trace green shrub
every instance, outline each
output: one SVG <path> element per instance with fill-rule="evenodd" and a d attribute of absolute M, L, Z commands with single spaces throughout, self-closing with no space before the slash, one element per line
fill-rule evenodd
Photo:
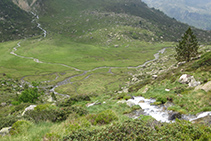
<path fill-rule="evenodd" d="M 105 110 L 98 114 L 95 114 L 87 116 L 88 120 L 94 125 L 100 124 L 98 125 L 108 124 L 114 120 L 117 120 L 118 118 L 118 116 L 111 110 Z"/>
<path fill-rule="evenodd" d="M 3 129 L 1 128 L 12 126 L 15 122 L 19 120 L 21 118 L 14 116 L 6 116 L 8 117 L 4 117 L 0 118 L 0 129 Z"/>
<path fill-rule="evenodd" d="M 62 107 L 66 107 L 71 106 L 80 101 L 91 101 L 90 97 L 87 95 L 79 95 L 71 97 L 69 99 L 63 102 L 59 103 L 58 102 L 58 106 Z"/>
<path fill-rule="evenodd" d="M 39 110 L 28 111 L 25 113 L 25 117 L 28 119 L 35 121 L 37 123 L 41 121 L 46 121 L 57 122 L 66 120 L 68 116 L 72 113 L 75 113 L 79 115 L 79 116 L 86 115 L 88 113 L 84 108 L 78 107 L 62 107 L 64 108 L 50 109 L 45 109 L 41 110 L 37 111 Z"/>
<path fill-rule="evenodd" d="M 211 52 L 208 52 L 204 54 L 204 56 L 203 54 L 199 60 L 193 63 L 192 68 L 198 68 L 204 66 L 211 66 Z"/>
<path fill-rule="evenodd" d="M 209 140 L 211 136 L 211 128 L 208 126 L 203 125 L 199 124 L 192 124 L 191 122 L 185 121 L 176 120 L 176 122 L 174 123 L 161 123 L 156 121 L 150 120 L 139 120 L 135 119 L 137 120 L 131 120 L 125 121 L 121 123 L 114 123 L 113 125 L 107 126 L 103 128 L 87 129 L 80 129 L 76 131 L 70 132 L 72 133 L 62 139 L 65 141 L 70 140 L 89 140 L 96 141 L 103 140 L 101 141 L 116 140 L 135 140 L 140 141 L 163 140 L 177 141 L 190 140 Z"/>
<path fill-rule="evenodd" d="M 56 109 L 56 106 L 55 105 L 47 104 L 42 104 L 38 105 L 33 109 L 37 111 L 41 111 L 51 109 Z"/>
<path fill-rule="evenodd" d="M 12 135 L 20 133 L 26 132 L 28 128 L 32 126 L 32 123 L 28 121 L 24 120 L 20 120 L 16 122 L 12 125 L 12 130 L 11 128 L 10 134 Z"/>
<path fill-rule="evenodd" d="M 38 98 L 42 93 L 39 92 L 37 87 L 38 85 L 39 84 L 33 83 L 33 87 L 29 87 L 26 85 L 24 90 L 18 98 L 18 100 L 21 104 L 21 102 L 28 103 L 35 103 L 38 99 Z"/>
<path fill-rule="evenodd" d="M 54 141 L 62 139 L 61 138 L 61 136 L 54 132 L 50 133 L 47 133 L 44 137 L 45 139 L 49 141 Z"/>
<path fill-rule="evenodd" d="M 163 104 L 167 102 L 167 98 L 164 96 L 160 96 L 156 98 L 156 102 L 161 102 Z"/>
<path fill-rule="evenodd" d="M 70 121 L 70 125 L 69 123 L 66 128 L 66 132 L 69 133 L 73 131 L 75 131 L 82 128 L 87 128 L 91 127 L 91 123 L 88 121 L 86 117 L 81 117 L 74 119 Z"/>

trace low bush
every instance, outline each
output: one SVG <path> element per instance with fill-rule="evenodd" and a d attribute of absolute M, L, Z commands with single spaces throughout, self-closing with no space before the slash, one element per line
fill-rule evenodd
<path fill-rule="evenodd" d="M 113 121 L 118 119 L 118 117 L 114 111 L 110 110 L 107 110 L 103 111 L 98 114 L 94 114 L 87 116 L 87 118 L 93 125 L 97 125 L 97 124 L 101 125 L 108 124 Z"/>
<path fill-rule="evenodd" d="M 80 101 L 91 101 L 90 97 L 87 95 L 79 95 L 71 97 L 67 100 L 59 103 L 58 102 L 58 106 L 62 107 L 66 107 L 71 106 Z"/>
<path fill-rule="evenodd" d="M 4 117 L 0 118 L 0 129 L 5 128 L 3 127 L 8 127 L 12 126 L 15 122 L 19 120 L 21 118 L 14 116 L 6 116 L 8 117 Z"/>
<path fill-rule="evenodd" d="M 176 120 L 176 122 L 174 123 L 161 123 L 156 121 L 150 120 L 131 120 L 133 119 L 120 123 L 114 123 L 113 125 L 107 126 L 103 128 L 89 129 L 80 129 L 71 133 L 70 135 L 64 137 L 63 139 L 64 141 L 75 140 L 89 140 L 96 141 L 103 140 L 101 141 L 116 140 L 144 140 L 142 141 L 148 140 L 146 141 L 153 140 L 170 140 L 174 141 L 191 140 L 203 140 L 207 141 L 210 139 L 211 135 L 211 128 L 207 126 L 199 124 L 192 124 L 191 122 L 185 121 Z"/>
<path fill-rule="evenodd" d="M 197 68 L 205 66 L 211 66 L 211 52 L 208 52 L 204 54 L 204 56 L 203 54 L 199 60 L 193 63 L 192 68 Z"/>
<path fill-rule="evenodd" d="M 27 131 L 28 128 L 32 126 L 32 123 L 28 121 L 24 120 L 20 120 L 16 122 L 12 125 L 12 128 L 10 132 L 11 135 L 22 133 Z"/>
<path fill-rule="evenodd" d="M 41 121 L 46 121 L 57 122 L 66 120 L 68 116 L 72 113 L 75 113 L 79 115 L 79 116 L 86 115 L 88 112 L 84 109 L 81 107 L 62 107 L 64 108 L 51 109 L 35 110 L 31 111 L 27 111 L 25 114 L 25 118 L 27 118 L 27 119 L 35 121 L 37 123 Z"/>

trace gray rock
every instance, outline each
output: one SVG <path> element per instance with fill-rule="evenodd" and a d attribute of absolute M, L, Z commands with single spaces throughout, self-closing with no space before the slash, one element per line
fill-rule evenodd
<path fill-rule="evenodd" d="M 191 82 L 191 79 L 194 77 L 192 76 L 187 74 L 183 74 L 179 79 L 179 83 L 185 84 L 189 84 L 187 83 Z"/>
<path fill-rule="evenodd" d="M 12 127 L 4 127 L 6 128 L 2 128 L 0 131 L 0 135 L 3 136 L 8 135 Z"/>
<path fill-rule="evenodd" d="M 180 119 L 181 118 L 181 114 L 178 112 L 173 112 L 169 114 L 168 120 L 173 120 L 177 118 Z"/>
<path fill-rule="evenodd" d="M 158 75 L 152 75 L 153 80 L 154 79 L 157 79 Z"/>
<path fill-rule="evenodd" d="M 2 102 L 1 105 L 3 107 L 7 105 L 7 103 L 6 102 Z"/>
<path fill-rule="evenodd" d="M 195 88 L 195 90 L 201 90 L 199 89 L 206 91 L 207 92 L 211 90 L 211 81 L 208 82 L 203 85 L 200 85 Z"/>
<path fill-rule="evenodd" d="M 143 109 L 139 109 L 134 111 L 133 111 L 130 113 L 126 114 L 126 116 L 128 116 L 130 118 L 136 118 L 140 116 L 140 115 L 144 115 L 145 114 Z"/>
<path fill-rule="evenodd" d="M 125 102 L 127 103 L 126 104 L 130 107 L 137 105 L 133 102 L 134 101 L 129 100 Z"/>
<path fill-rule="evenodd" d="M 190 86 L 188 87 L 195 87 L 201 84 L 198 80 L 197 82 L 194 78 L 192 78 L 188 85 Z"/>
<path fill-rule="evenodd" d="M 24 112 L 22 113 L 22 117 L 24 115 L 26 111 L 33 110 L 34 110 L 34 108 L 38 105 L 30 105 L 29 107 L 25 108 Z"/>
<path fill-rule="evenodd" d="M 179 79 L 179 83 L 186 84 L 188 84 L 190 88 L 191 87 L 195 87 L 201 84 L 198 80 L 197 82 L 194 77 L 190 75 L 186 74 L 183 74 Z"/>
<path fill-rule="evenodd" d="M 209 124 L 210 126 L 211 122 L 211 115 L 206 115 L 208 116 L 202 117 L 192 121 L 194 123 L 198 123 Z"/>

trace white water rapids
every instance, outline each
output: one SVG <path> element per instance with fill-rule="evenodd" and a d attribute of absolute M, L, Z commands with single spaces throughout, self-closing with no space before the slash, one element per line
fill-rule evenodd
<path fill-rule="evenodd" d="M 158 121 L 163 122 L 168 122 L 166 123 L 173 122 L 175 121 L 173 120 L 169 120 L 169 113 L 172 111 L 165 110 L 167 109 L 163 106 L 161 106 L 151 105 L 157 100 L 153 99 L 146 99 L 143 97 L 134 97 L 134 99 L 130 99 L 127 101 L 129 101 L 135 104 L 135 105 L 139 105 L 144 111 L 144 114 L 147 115 L 151 116 Z M 205 117 L 209 115 L 211 115 L 211 111 L 207 112 L 200 113 L 198 116 L 192 115 L 182 115 L 182 118 L 180 119 L 189 120 L 187 121 L 192 121 Z M 136 118 L 138 118 L 137 116 Z"/>

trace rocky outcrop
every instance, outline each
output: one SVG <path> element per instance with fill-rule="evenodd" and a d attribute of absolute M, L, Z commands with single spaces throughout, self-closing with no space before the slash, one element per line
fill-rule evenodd
<path fill-rule="evenodd" d="M 190 75 L 186 74 L 183 74 L 179 79 L 179 83 L 186 84 L 188 84 L 190 88 L 191 87 L 195 87 L 201 84 L 198 80 L 197 82 L 194 77 Z"/>
<path fill-rule="evenodd" d="M 0 136 L 3 136 L 8 135 L 12 127 L 4 127 L 6 128 L 2 128 L 0 131 Z"/>
<path fill-rule="evenodd" d="M 205 92 L 211 91 L 211 81 L 208 82 L 203 85 L 200 85 L 195 88 L 195 90 L 202 90 L 207 91 Z"/>
<path fill-rule="evenodd" d="M 22 116 L 24 115 L 26 111 L 34 110 L 34 108 L 38 105 L 30 105 L 29 107 L 25 108 L 24 113 L 23 111 Z"/>
<path fill-rule="evenodd" d="M 176 118 L 180 119 L 181 118 L 181 114 L 178 112 L 173 112 L 169 114 L 168 120 L 175 120 Z"/>
<path fill-rule="evenodd" d="M 30 10 L 32 6 L 37 0 L 31 0 L 31 2 L 30 2 L 27 0 L 11 0 L 22 9 L 26 11 L 30 11 Z"/>

